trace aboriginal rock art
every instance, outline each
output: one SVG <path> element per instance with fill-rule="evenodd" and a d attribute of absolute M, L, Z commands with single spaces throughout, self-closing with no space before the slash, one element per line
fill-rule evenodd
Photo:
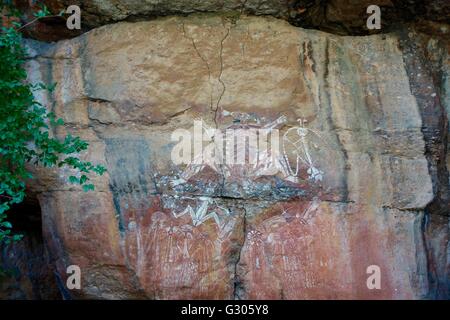
<path fill-rule="evenodd" d="M 304 268 L 301 256 L 302 254 L 295 249 L 296 243 L 307 246 L 312 240 L 313 236 L 311 233 L 314 227 L 310 222 L 313 220 L 319 210 L 320 202 L 319 198 L 312 201 L 301 202 L 295 201 L 275 204 L 272 212 L 272 216 L 261 221 L 252 223 L 252 229 L 247 232 L 244 246 L 248 254 L 245 259 L 244 263 L 248 263 L 252 265 L 252 276 L 253 280 L 263 282 L 267 281 L 265 272 L 269 271 L 271 275 L 279 273 L 279 270 L 274 270 L 271 259 L 278 260 L 284 271 L 295 277 L 299 277 Z"/>
<path fill-rule="evenodd" d="M 161 211 L 157 211 L 150 214 L 151 220 L 146 222 L 140 221 L 133 232 L 134 238 L 129 240 L 136 248 L 135 265 L 136 263 L 136 273 L 144 283 L 151 283 L 154 279 L 164 278 L 166 286 L 176 286 L 180 285 L 193 286 L 199 279 L 199 275 L 212 266 L 212 254 L 215 250 L 216 246 L 221 243 L 221 237 L 208 234 L 207 231 L 199 229 L 198 226 L 194 226 L 175 219 L 168 213 Z"/>
<path fill-rule="evenodd" d="M 311 146 L 317 149 L 320 147 L 316 144 L 310 144 L 309 139 L 310 135 L 315 135 L 321 139 L 321 135 L 314 130 L 305 127 L 306 120 L 302 119 L 299 119 L 300 127 L 294 127 L 287 130 L 283 136 L 282 143 L 283 162 L 289 174 L 287 179 L 296 182 L 300 172 L 301 164 L 306 165 L 308 177 L 311 182 L 318 182 L 323 180 L 324 172 L 317 167 L 311 152 Z M 291 164 L 289 157 L 289 153 L 294 154 L 295 164 Z"/>
<path fill-rule="evenodd" d="M 39 94 L 38 101 L 50 107 L 66 124 L 54 133 L 58 139 L 71 132 L 88 140 L 92 148 L 81 156 L 87 161 L 104 165 L 109 172 L 93 181 L 97 190 L 87 193 L 67 183 L 65 168 L 53 170 L 37 167 L 29 186 L 31 200 L 41 205 L 43 240 L 58 278 L 65 280 L 67 264 L 79 264 L 85 271 L 81 290 L 66 292 L 72 298 L 127 299 L 261 299 L 419 299 L 448 298 L 448 140 L 449 80 L 447 31 L 438 23 L 401 26 L 394 32 L 363 37 L 341 36 L 298 28 L 272 17 L 196 14 L 185 17 L 170 17 L 130 23 L 116 23 L 92 31 L 74 39 L 45 44 L 24 39 L 30 79 L 60 83 L 53 94 Z M 367 290 L 366 266 L 376 264 L 382 268 L 382 290 Z M 196 118 L 203 117 L 207 124 L 200 126 L 201 139 L 194 139 Z M 23 268 L 20 286 L 29 289 L 30 273 Z M 184 147 L 183 133 L 189 133 L 189 152 Z M 238 138 L 245 136 L 249 142 L 240 149 Z M 28 259 L 18 260 L 18 266 L 28 265 Z M 244 162 L 237 151 L 245 151 Z M 218 104 L 211 105 L 211 93 Z M 210 89 L 213 82 L 220 87 Z"/>
<path fill-rule="evenodd" d="M 327 145 L 320 133 L 312 129 L 305 127 L 307 120 L 299 119 L 300 126 L 290 128 L 280 137 L 279 129 L 286 124 L 287 119 L 284 115 L 264 126 L 245 124 L 230 126 L 224 130 L 225 132 L 210 128 L 201 121 L 203 133 L 202 138 L 206 137 L 214 146 L 196 154 L 181 173 L 178 178 L 171 181 L 171 185 L 175 186 L 185 183 L 201 171 L 208 167 L 226 178 L 238 175 L 242 178 L 250 178 L 279 175 L 284 180 L 298 183 L 303 169 L 307 175 L 309 182 L 318 183 L 324 179 L 324 173 L 318 166 L 315 156 L 315 151 Z M 214 155 L 208 153 L 214 148 Z M 239 157 L 239 152 L 243 152 L 243 156 Z M 228 155 L 231 153 L 236 152 L 237 154 Z M 249 139 L 248 145 L 245 138 Z M 240 157 L 241 161 L 236 160 Z"/>
<path fill-rule="evenodd" d="M 203 135 L 200 139 L 206 138 L 208 141 L 213 143 L 214 155 L 209 154 L 210 148 L 195 154 L 191 161 L 181 173 L 178 178 L 171 181 L 172 186 L 176 186 L 184 183 L 204 169 L 208 167 L 218 173 L 228 177 L 232 175 L 234 167 L 239 165 L 236 161 L 235 149 L 236 143 L 235 139 L 236 135 L 247 134 L 256 139 L 260 136 L 268 137 L 275 130 L 277 126 L 284 124 L 287 120 L 284 115 L 274 121 L 261 127 L 253 125 L 235 126 L 231 126 L 223 131 L 207 127 L 202 120 L 200 120 L 203 131 Z M 271 153 L 267 150 L 267 146 L 261 150 L 258 145 L 252 144 L 246 146 L 244 141 L 244 148 L 247 152 L 247 154 L 253 156 L 254 161 L 249 164 L 250 169 L 247 175 L 250 177 L 256 176 L 277 174 L 275 168 L 282 169 L 277 160 L 276 154 L 276 150 Z"/>
<path fill-rule="evenodd" d="M 178 218 L 185 215 L 189 215 L 191 217 L 193 226 L 198 226 L 200 225 L 209 219 L 214 219 L 215 222 L 221 230 L 225 222 L 218 216 L 230 216 L 229 210 L 217 204 L 214 199 L 207 197 L 197 197 L 201 201 L 200 206 L 194 209 L 189 205 L 182 211 L 178 213 L 173 212 L 174 217 Z M 208 211 L 211 204 L 215 205 L 216 209 L 212 211 Z M 194 198 L 183 197 L 187 199 L 195 200 Z"/>

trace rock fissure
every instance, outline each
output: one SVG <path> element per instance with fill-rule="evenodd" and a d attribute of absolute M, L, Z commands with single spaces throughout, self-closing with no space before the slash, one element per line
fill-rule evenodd
<path fill-rule="evenodd" d="M 183 33 L 186 38 L 190 40 L 194 49 L 199 57 L 205 64 L 208 71 L 208 79 L 210 87 L 210 107 L 211 111 L 214 111 L 213 106 L 213 87 L 211 83 L 211 78 L 212 76 L 211 69 L 207 60 L 202 56 L 195 43 L 194 39 L 188 36 L 187 35 L 184 22 L 182 24 Z"/>
<path fill-rule="evenodd" d="M 220 110 L 220 103 L 224 94 L 226 90 L 226 86 L 222 79 L 223 67 L 223 47 L 224 43 L 228 37 L 230 32 L 230 28 L 226 28 L 224 24 L 224 28 L 227 30 L 225 36 L 221 39 L 220 46 L 219 60 L 220 62 L 220 69 L 218 77 L 218 80 L 222 86 L 222 90 L 217 101 L 216 107 L 214 111 L 214 121 L 216 125 L 216 129 L 218 127 L 217 122 L 217 115 Z"/>

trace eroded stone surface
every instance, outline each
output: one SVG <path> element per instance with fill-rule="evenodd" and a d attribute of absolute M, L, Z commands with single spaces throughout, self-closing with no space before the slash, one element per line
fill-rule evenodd
<path fill-rule="evenodd" d="M 283 298 L 288 299 L 359 298 L 389 298 L 400 299 L 436 297 L 436 282 L 442 289 L 441 297 L 447 295 L 448 271 L 445 259 L 448 240 L 448 218 L 443 215 L 424 240 L 423 225 L 436 194 L 431 163 L 426 154 L 431 138 L 424 134 L 423 104 L 412 89 L 404 55 L 400 48 L 401 36 L 394 34 L 365 37 L 342 37 L 296 28 L 281 20 L 243 16 L 237 20 L 220 17 L 165 18 L 149 22 L 120 23 L 96 29 L 77 38 L 46 46 L 29 43 L 35 50 L 29 63 L 34 78 L 57 82 L 58 86 L 53 96 L 55 113 L 67 121 L 57 134 L 75 133 L 90 142 L 89 153 L 81 155 L 108 168 L 108 174 L 94 180 L 97 191 L 86 194 L 67 182 L 70 171 L 39 171 L 32 187 L 39 195 L 43 213 L 45 237 L 61 278 L 67 265 L 78 264 L 83 270 L 82 291 L 66 293 L 78 297 L 121 298 Z M 279 125 L 281 134 L 299 126 L 297 119 L 304 119 L 311 139 L 311 155 L 324 177 L 320 180 L 311 179 L 307 165 L 301 163 L 298 181 L 289 180 L 281 173 L 259 177 L 251 166 L 188 167 L 173 165 L 171 133 L 178 128 L 191 129 L 194 119 L 202 118 L 212 128 L 259 128 L 282 117 L 286 117 Z M 377 264 L 382 270 L 382 290 L 368 290 L 366 267 Z M 182 184 L 175 183 L 189 170 L 193 171 Z M 415 79 L 422 85 L 435 86 L 426 79 Z M 437 267 L 430 271 L 430 258 Z M 204 217 L 205 221 L 195 222 L 195 217 Z M 294 154 L 286 154 L 292 164 Z"/>

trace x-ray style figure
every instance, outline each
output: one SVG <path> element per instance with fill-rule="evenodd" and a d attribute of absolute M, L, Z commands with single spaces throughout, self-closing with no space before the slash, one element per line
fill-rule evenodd
<path fill-rule="evenodd" d="M 202 153 L 194 155 L 193 159 L 187 166 L 185 170 L 180 174 L 179 178 L 171 181 L 171 186 L 176 186 L 184 183 L 201 171 L 207 167 L 209 167 L 216 172 L 224 174 L 226 177 L 231 175 L 232 165 L 225 163 L 223 155 L 219 152 L 216 160 L 206 156 Z M 256 164 L 253 165 L 254 170 L 248 175 L 252 176 L 265 175 L 270 175 L 274 168 L 280 169 L 284 170 L 284 169 L 279 162 L 275 155 L 269 155 L 265 149 L 263 154 L 257 153 L 260 161 Z M 255 128 L 254 126 L 246 125 L 244 129 L 252 129 L 265 130 L 267 134 L 268 134 L 278 126 L 284 124 L 288 119 L 283 115 L 274 121 L 262 127 Z M 210 137 L 214 142 L 219 144 L 223 143 L 223 136 L 219 138 L 215 136 L 215 129 L 204 126 L 202 121 L 203 130 L 206 136 Z M 217 147 L 216 151 L 222 149 Z"/>
<path fill-rule="evenodd" d="M 299 182 L 300 168 L 305 166 L 309 181 L 317 183 L 323 180 L 324 172 L 319 169 L 313 156 L 312 149 L 319 149 L 318 145 L 311 141 L 315 139 L 323 140 L 318 132 L 312 129 L 305 127 L 307 121 L 303 119 L 299 119 L 300 126 L 293 127 L 287 130 L 282 137 L 280 145 L 275 147 L 271 144 L 271 150 L 251 150 L 257 157 L 258 161 L 249 165 L 246 174 L 249 177 L 253 177 L 273 175 L 280 173 L 282 178 L 288 181 L 295 182 Z M 231 176 L 234 164 L 228 164 L 222 161 L 223 154 L 218 154 L 218 161 L 202 154 L 196 154 L 193 159 L 181 173 L 178 179 L 172 180 L 172 186 L 176 186 L 184 183 L 208 166 L 215 171 L 222 174 L 226 177 Z M 260 133 L 265 131 L 267 135 L 279 126 L 284 124 L 288 121 L 284 115 L 274 121 L 262 127 L 257 128 Z M 208 128 L 203 126 L 204 133 L 217 143 L 222 143 L 222 138 L 215 140 L 215 129 Z M 254 126 L 246 125 L 244 129 L 254 129 Z"/>
<path fill-rule="evenodd" d="M 230 215 L 229 210 L 225 208 L 218 205 L 212 198 L 206 197 L 190 198 L 186 197 L 183 199 L 200 200 L 201 202 L 200 206 L 194 209 L 189 204 L 181 213 L 173 213 L 174 217 L 178 218 L 187 214 L 191 217 L 192 222 L 193 226 L 198 226 L 200 225 L 209 219 L 213 218 L 219 228 L 222 228 L 223 223 L 219 217 L 219 214 L 228 216 Z M 218 210 L 208 211 L 209 207 L 213 203 Z"/>
<path fill-rule="evenodd" d="M 299 119 L 300 126 L 288 129 L 283 136 L 282 148 L 283 154 L 283 163 L 288 174 L 288 180 L 296 182 L 300 173 L 301 163 L 306 167 L 309 180 L 313 182 L 319 182 L 323 180 L 324 173 L 316 165 L 311 152 L 311 147 L 317 148 L 319 146 L 310 142 L 310 137 L 315 136 L 322 138 L 316 131 L 305 127 L 306 120 L 302 119 Z M 289 155 L 294 159 L 292 165 Z"/>

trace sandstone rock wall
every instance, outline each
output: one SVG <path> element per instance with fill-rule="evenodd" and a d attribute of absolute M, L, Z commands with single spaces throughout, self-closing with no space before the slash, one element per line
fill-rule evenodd
<path fill-rule="evenodd" d="M 136 23 L 123 22 L 97 28 L 79 37 L 50 44 L 29 41 L 31 79 L 59 83 L 54 95 L 41 97 L 67 124 L 55 134 L 75 133 L 90 143 L 89 153 L 81 156 L 107 166 L 108 174 L 95 180 L 96 192 L 85 193 L 66 181 L 71 172 L 38 170 L 31 189 L 38 194 L 43 216 L 44 237 L 59 277 L 64 281 L 66 266 L 77 263 L 82 269 L 82 290 L 63 293 L 74 298 L 120 298 L 325 299 L 372 298 L 415 299 L 448 297 L 448 165 L 445 161 L 448 124 L 445 109 L 449 110 L 448 87 L 448 42 L 423 36 L 428 46 L 418 43 L 415 31 L 363 37 L 344 37 L 295 27 L 282 20 L 266 17 L 228 17 L 196 15 L 187 17 L 171 17 Z M 322 179 L 311 177 L 310 167 L 301 163 L 298 181 L 286 179 L 285 174 L 258 175 L 250 165 L 192 167 L 176 166 L 170 159 L 175 143 L 170 136 L 175 129 L 191 129 L 194 119 L 202 118 L 210 128 L 259 128 L 282 117 L 286 117 L 279 123 L 280 135 L 299 126 L 298 119 L 303 119 L 310 136 L 311 155 Z M 371 265 L 379 265 L 382 277 L 382 290 L 368 290 L 366 268 Z M 433 60 L 438 69 L 432 69 L 424 51 L 432 43 L 441 50 Z M 185 208 L 210 217 L 198 224 Z M 288 163 L 295 165 L 291 146 L 287 150 Z"/>

